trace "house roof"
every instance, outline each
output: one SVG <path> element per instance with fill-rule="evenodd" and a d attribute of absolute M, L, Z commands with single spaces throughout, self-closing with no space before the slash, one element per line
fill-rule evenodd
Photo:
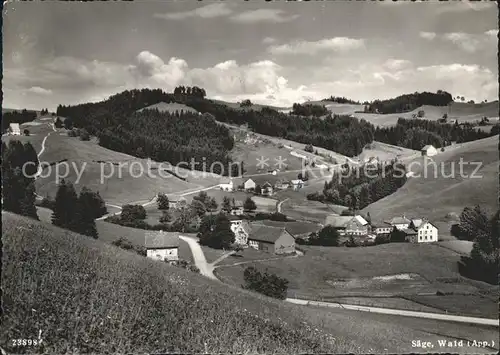
<path fill-rule="evenodd" d="M 148 249 L 176 248 L 179 247 L 179 232 L 149 231 L 147 231 L 145 237 L 145 247 Z"/>
<path fill-rule="evenodd" d="M 385 223 L 393 225 L 398 224 L 409 224 L 411 221 L 405 217 L 404 216 L 402 217 L 395 217 L 390 220 L 385 222 Z"/>
<path fill-rule="evenodd" d="M 331 215 L 326 217 L 325 221 L 325 225 L 330 225 L 337 228 L 345 227 L 346 224 L 351 221 L 354 217 L 352 216 L 345 216 Z"/>
<path fill-rule="evenodd" d="M 275 227 L 257 224 L 253 224 L 248 239 L 270 243 L 275 243 L 282 234 L 288 231 L 283 227 Z"/>
<path fill-rule="evenodd" d="M 368 224 L 368 223 L 362 216 L 358 215 L 357 215 L 353 217 L 355 218 L 354 219 L 358 220 L 356 221 L 359 222 L 362 226 L 363 224 L 363 226 Z"/>
<path fill-rule="evenodd" d="M 249 178 L 250 179 L 245 180 L 244 184 L 248 183 L 246 182 L 251 182 L 255 184 L 255 181 L 253 179 Z"/>
<path fill-rule="evenodd" d="M 303 180 L 297 179 L 295 180 L 291 180 L 291 183 L 294 184 L 300 184 L 302 183 L 303 185 L 304 181 Z"/>
<path fill-rule="evenodd" d="M 412 219 L 411 221 L 412 225 L 416 228 L 418 228 L 423 224 L 426 222 L 422 219 Z"/>
<path fill-rule="evenodd" d="M 238 208 L 243 207 L 244 204 L 243 201 L 237 200 L 234 203 L 234 208 Z"/>
<path fill-rule="evenodd" d="M 273 185 L 267 181 L 261 186 L 264 187 L 272 187 Z"/>
<path fill-rule="evenodd" d="M 435 149 L 436 148 L 432 145 L 426 145 L 421 149 L 423 150 L 427 150 L 431 148 Z"/>
<path fill-rule="evenodd" d="M 415 230 L 411 229 L 403 229 L 402 231 L 407 235 L 415 235 L 418 233 Z"/>
<path fill-rule="evenodd" d="M 386 224 L 382 224 L 376 223 L 378 224 L 372 224 L 372 228 L 390 228 L 392 227 Z"/>

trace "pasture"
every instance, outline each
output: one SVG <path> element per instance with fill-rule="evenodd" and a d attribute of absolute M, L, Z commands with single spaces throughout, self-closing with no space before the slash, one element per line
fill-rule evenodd
<path fill-rule="evenodd" d="M 413 161 L 421 163 L 412 165 L 412 171 L 419 175 L 410 178 L 403 187 L 394 193 L 366 207 L 363 212 L 369 212 L 374 222 L 387 220 L 395 216 L 405 215 L 413 218 L 425 217 L 438 227 L 440 240 L 454 240 L 449 231 L 453 222 L 446 217 L 450 213 L 460 214 L 464 207 L 478 204 L 493 214 L 498 208 L 498 135 L 484 139 L 462 144 L 440 153 L 431 159 L 437 164 L 435 165 L 430 162 L 424 163 L 422 158 Z M 464 161 L 462 168 L 463 174 L 460 174 L 460 160 Z M 477 165 L 481 166 L 479 171 L 472 175 Z"/>
<path fill-rule="evenodd" d="M 485 298 L 481 295 L 495 292 L 495 287 L 485 283 L 469 280 L 459 276 L 457 264 L 459 254 L 435 245 L 423 245 L 404 243 L 394 243 L 368 247 L 349 248 L 301 246 L 306 255 L 296 258 L 285 258 L 278 261 L 263 261 L 254 263 L 258 268 L 265 269 L 289 280 L 289 297 L 322 300 L 328 300 L 340 297 L 370 297 L 375 302 L 374 297 L 412 297 L 421 294 L 434 294 L 438 291 L 445 293 L 442 305 L 447 296 L 464 295 L 462 302 L 449 308 L 435 307 L 435 303 L 428 306 L 470 315 L 469 305 L 477 300 Z M 222 280 L 231 284 L 240 284 L 243 279 L 243 270 L 251 264 L 246 264 L 218 269 L 217 274 Z M 492 312 L 497 306 L 495 301 L 491 301 L 488 308 L 483 306 L 482 310 Z M 491 318 L 491 313 L 482 315 Z M 420 304 L 427 305 L 424 300 Z"/>
<path fill-rule="evenodd" d="M 198 113 L 198 111 L 193 108 L 183 104 L 177 103 L 171 103 L 159 102 L 161 103 L 154 104 L 141 109 L 137 110 L 137 112 L 140 112 L 144 110 L 157 110 L 161 112 L 165 112 L 174 113 L 178 112 L 181 113 L 181 111 L 185 112 Z"/>

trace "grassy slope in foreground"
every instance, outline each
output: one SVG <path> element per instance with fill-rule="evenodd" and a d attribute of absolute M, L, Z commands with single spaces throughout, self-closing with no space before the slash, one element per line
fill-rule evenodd
<path fill-rule="evenodd" d="M 365 322 L 366 315 L 360 313 L 299 307 L 215 282 L 193 273 L 144 258 L 92 239 L 8 213 L 2 213 L 2 226 L 4 249 L 3 277 L 4 307 L 3 331 L 0 335 L 0 342 L 5 351 L 14 351 L 9 344 L 13 338 L 35 336 L 42 330 L 44 349 L 32 348 L 33 352 L 63 353 L 76 349 L 81 352 L 144 352 L 225 353 L 232 352 L 255 353 L 342 353 L 415 352 L 428 350 L 412 348 L 410 339 L 426 339 L 430 341 L 451 337 L 447 329 L 463 329 L 468 326 L 440 323 L 446 336 L 425 332 L 426 327 L 412 325 L 416 320 L 401 317 L 394 326 L 394 318 L 378 320 L 376 316 Z M 479 335 L 486 333 L 476 327 L 468 327 L 466 334 Z M 325 331 L 332 333 L 335 337 L 327 336 Z"/>
<path fill-rule="evenodd" d="M 498 209 L 498 163 L 499 159 L 498 146 L 499 136 L 495 136 L 472 142 L 465 143 L 455 148 L 451 147 L 432 158 L 438 165 L 438 175 L 436 179 L 433 166 L 429 166 L 427 177 L 421 172 L 422 177 L 411 177 L 404 186 L 394 193 L 368 206 L 362 211 L 369 212 L 373 221 L 381 221 L 392 218 L 394 216 L 405 214 L 410 217 L 427 217 L 439 228 L 440 238 L 449 239 L 451 222 L 446 219 L 446 215 L 451 212 L 460 214 L 464 207 L 478 204 L 487 209 L 492 213 Z M 479 178 L 460 178 L 459 162 L 462 157 L 464 162 L 482 162 L 482 167 L 476 174 Z M 475 169 L 475 165 L 464 165 L 463 172 L 470 176 Z M 445 177 L 451 175 L 452 163 L 455 167 L 455 178 Z M 440 168 L 442 162 L 444 169 Z M 422 157 L 417 160 L 422 162 Z"/>

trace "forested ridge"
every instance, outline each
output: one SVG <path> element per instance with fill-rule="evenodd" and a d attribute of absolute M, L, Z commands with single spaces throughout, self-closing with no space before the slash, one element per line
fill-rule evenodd
<path fill-rule="evenodd" d="M 460 143 L 472 141 L 488 137 L 495 134 L 495 130 L 489 133 L 474 128 L 471 124 L 466 123 L 462 125 L 457 124 L 444 124 L 433 121 L 420 119 L 409 119 L 399 118 L 396 126 L 392 127 L 384 128 L 377 127 L 374 134 L 374 140 L 415 150 L 420 150 L 426 145 L 430 144 L 438 148 L 448 145 L 453 141 Z"/>

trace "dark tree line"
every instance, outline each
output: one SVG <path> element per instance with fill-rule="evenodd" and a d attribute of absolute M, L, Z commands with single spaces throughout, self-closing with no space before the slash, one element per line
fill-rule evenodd
<path fill-rule="evenodd" d="M 190 99 L 185 104 L 196 109 L 197 111 L 210 114 L 219 121 L 239 125 L 248 125 L 254 132 L 296 141 L 305 144 L 310 144 L 332 150 L 347 156 L 355 156 L 361 153 L 364 145 L 373 141 L 374 126 L 364 120 L 360 120 L 346 116 L 330 116 L 325 119 L 321 119 L 313 117 L 308 118 L 294 115 L 288 115 L 264 106 L 260 111 L 231 109 L 225 105 L 208 100 Z"/>
<path fill-rule="evenodd" d="M 107 213 L 107 210 L 104 202 L 99 194 L 83 186 L 78 196 L 72 183 L 67 182 L 63 179 L 58 187 L 55 200 L 52 205 L 53 206 L 52 223 L 57 226 L 85 235 L 98 239 L 98 235 L 95 223 L 95 219 Z"/>
<path fill-rule="evenodd" d="M 329 113 L 328 109 L 323 105 L 304 104 L 302 105 L 298 103 L 294 103 L 292 109 L 292 114 L 294 115 L 305 116 L 309 116 L 320 117 L 325 115 Z"/>
<path fill-rule="evenodd" d="M 472 124 L 466 123 L 460 126 L 458 123 L 452 124 L 442 124 L 434 121 L 418 119 L 409 119 L 399 118 L 396 126 L 384 128 L 377 127 L 374 134 L 374 139 L 378 141 L 411 149 L 418 150 L 422 149 L 424 145 L 431 144 L 437 148 L 449 145 L 452 140 L 460 143 L 472 141 L 488 137 L 495 134 L 495 130 L 489 133 L 474 128 Z"/>
<path fill-rule="evenodd" d="M 381 113 L 381 114 L 409 112 L 423 105 L 440 106 L 446 106 L 453 101 L 452 95 L 447 92 L 438 89 L 437 93 L 425 92 L 420 93 L 416 92 L 412 94 L 407 94 L 399 96 L 398 97 L 386 100 L 376 100 L 365 107 L 365 112 Z"/>
<path fill-rule="evenodd" d="M 406 183 L 406 168 L 403 163 L 393 162 L 392 164 L 384 166 L 380 165 L 370 170 L 366 170 L 362 167 L 346 167 L 352 171 L 343 174 L 343 176 L 338 173 L 334 173 L 331 182 L 325 182 L 324 188 L 322 193 L 312 193 L 306 197 L 311 200 L 315 200 L 342 205 L 354 210 L 362 209 L 371 204 L 395 192 Z"/>
<path fill-rule="evenodd" d="M 34 181 L 34 176 L 37 172 L 39 163 L 36 151 L 30 143 L 22 143 L 16 140 L 11 140 L 8 145 L 2 142 L 2 197 L 3 199 L 2 208 L 7 211 L 33 218 L 38 220 L 35 204 L 36 197 Z"/>
<path fill-rule="evenodd" d="M 191 99 L 202 100 L 205 94 L 204 90 L 196 87 L 191 88 L 179 87 L 171 95 L 159 90 L 138 90 L 126 91 L 111 97 L 107 100 L 101 102 L 71 106 L 58 106 L 57 115 L 64 116 L 72 122 L 75 127 L 85 129 L 89 134 L 98 136 L 100 146 L 142 158 L 148 157 L 158 161 L 165 161 L 175 165 L 181 162 L 190 162 L 192 158 L 198 163 L 194 169 L 201 170 L 205 168 L 201 165 L 205 161 L 208 169 L 213 162 L 223 163 L 225 175 L 231 162 L 229 151 L 233 148 L 234 142 L 227 128 L 218 124 L 210 115 L 199 115 L 187 112 L 182 114 L 176 113 L 160 112 L 156 110 L 147 110 L 135 112 L 139 109 L 161 102 L 181 102 Z M 220 173 L 220 165 L 214 165 L 214 173 Z M 236 174 L 238 169 L 234 165 L 232 173 Z"/>
<path fill-rule="evenodd" d="M 17 123 L 21 124 L 23 123 L 30 122 L 37 118 L 37 113 L 34 111 L 29 111 L 25 109 L 21 111 L 14 111 L 2 113 L 1 126 L 3 132 L 5 132 L 9 127 L 11 123 Z"/>
<path fill-rule="evenodd" d="M 358 101 L 352 100 L 345 97 L 341 97 L 331 96 L 328 98 L 326 98 L 320 101 L 329 101 L 338 103 L 343 104 L 358 104 L 359 106 L 360 102 Z"/>

